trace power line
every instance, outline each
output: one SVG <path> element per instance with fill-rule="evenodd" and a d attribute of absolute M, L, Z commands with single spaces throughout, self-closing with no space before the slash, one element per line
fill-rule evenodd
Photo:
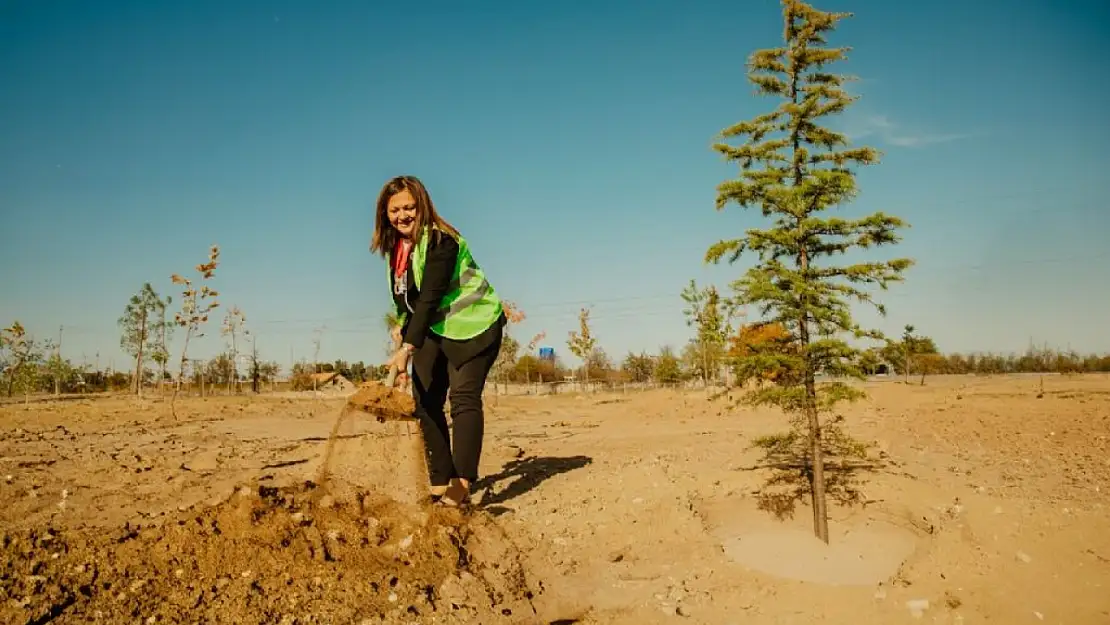
<path fill-rule="evenodd" d="M 578 307 L 591 307 L 591 320 L 619 319 L 681 313 L 681 298 L 679 292 L 540 302 L 521 306 L 526 312 L 526 320 L 542 320 L 549 321 L 577 319 Z M 359 333 L 380 330 L 381 314 L 358 313 L 325 317 L 257 320 L 250 322 L 257 332 L 272 335 L 316 331 L 321 323 L 328 325 L 328 332 Z M 942 271 L 975 271 L 1002 266 L 1048 265 L 1066 263 L 1081 263 L 1110 259 L 1110 251 L 1092 255 L 1070 257 L 1016 259 L 1011 261 L 955 264 L 928 267 Z M 65 324 L 64 329 L 67 335 L 115 333 L 115 327 Z M 314 328 L 298 329 L 290 328 L 290 332 L 275 332 L 258 326 L 290 325 L 311 323 Z M 911 297 L 915 294 L 873 288 L 873 293 L 880 298 L 894 298 Z M 913 279 L 910 275 L 904 283 L 895 283 L 892 288 L 912 285 Z M 334 322 L 346 322 L 357 327 L 333 327 Z M 562 308 L 558 311 L 545 309 Z M 609 308 L 614 304 L 623 305 Z"/>

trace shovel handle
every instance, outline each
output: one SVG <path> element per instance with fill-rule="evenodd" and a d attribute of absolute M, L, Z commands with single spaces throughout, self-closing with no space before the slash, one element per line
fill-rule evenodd
<path fill-rule="evenodd" d="M 399 372 L 396 365 L 391 365 L 390 369 L 384 381 L 384 386 L 389 387 L 393 387 Z"/>

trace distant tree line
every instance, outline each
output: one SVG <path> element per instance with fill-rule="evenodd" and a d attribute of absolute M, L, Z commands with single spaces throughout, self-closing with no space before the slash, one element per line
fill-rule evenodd
<path fill-rule="evenodd" d="M 582 366 L 568 367 L 559 359 L 543 360 L 507 335 L 491 384 L 522 384 L 573 381 L 604 384 L 645 383 L 666 385 L 696 382 L 723 384 L 727 376 L 735 375 L 735 362 L 756 347 L 783 340 L 783 349 L 787 348 L 785 331 L 773 324 L 742 325 L 722 342 L 702 330 L 679 350 L 664 345 L 654 352 L 629 352 L 617 363 L 593 338 Z M 1110 354 L 1091 354 L 1031 346 L 1021 353 L 942 353 L 932 338 L 915 334 L 909 325 L 899 340 L 860 352 L 858 367 L 868 375 L 903 376 L 917 383 L 931 375 L 965 374 L 987 375 L 1023 373 L 1110 373 Z M 33 339 L 18 322 L 0 331 L 0 396 L 134 391 L 134 370 L 116 370 L 76 364 L 60 356 L 53 341 Z M 193 392 L 221 394 L 271 390 L 278 383 L 287 390 L 313 390 L 313 374 L 336 372 L 355 384 L 385 378 L 386 367 L 343 360 L 295 363 L 286 376 L 278 363 L 247 355 L 245 368 L 238 366 L 230 349 L 207 360 L 189 360 L 183 383 Z M 173 384 L 174 375 L 162 367 L 162 358 L 152 358 L 155 366 L 143 368 L 142 386 L 156 389 Z"/>

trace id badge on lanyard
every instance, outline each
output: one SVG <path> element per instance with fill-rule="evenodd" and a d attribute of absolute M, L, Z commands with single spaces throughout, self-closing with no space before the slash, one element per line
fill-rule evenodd
<path fill-rule="evenodd" d="M 403 242 L 399 240 L 396 252 L 397 264 L 394 271 L 394 283 L 393 290 L 395 295 L 405 295 L 407 292 L 407 285 L 408 269 L 410 258 L 411 247 Z"/>

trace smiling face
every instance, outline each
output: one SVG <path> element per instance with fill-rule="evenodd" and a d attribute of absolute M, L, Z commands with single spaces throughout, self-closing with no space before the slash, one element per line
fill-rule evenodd
<path fill-rule="evenodd" d="M 408 189 L 403 189 L 389 198 L 386 209 L 388 221 L 401 236 L 407 239 L 412 239 L 418 222 L 417 203 L 415 199 Z"/>
<path fill-rule="evenodd" d="M 460 235 L 453 226 L 439 216 L 425 186 L 416 176 L 396 176 L 384 184 L 377 197 L 374 215 L 374 229 L 369 250 L 385 258 L 392 254 L 399 239 L 406 239 L 413 241 L 420 237 L 430 228 L 456 238 Z"/>

